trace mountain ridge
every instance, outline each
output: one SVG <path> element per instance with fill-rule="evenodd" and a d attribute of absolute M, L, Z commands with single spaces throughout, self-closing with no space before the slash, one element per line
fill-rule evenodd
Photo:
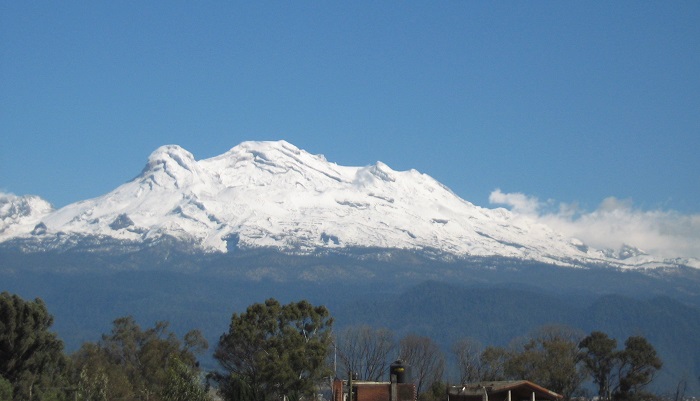
<path fill-rule="evenodd" d="M 287 252 L 312 254 L 321 251 L 346 248 L 378 248 L 435 251 L 449 257 L 496 256 L 519 258 L 572 267 L 599 263 L 621 268 L 647 268 L 684 265 L 700 268 L 700 261 L 688 259 L 661 259 L 628 246 L 618 251 L 593 249 L 576 239 L 563 236 L 546 226 L 502 208 L 490 209 L 479 207 L 461 198 L 435 179 L 416 170 L 396 171 L 381 162 L 361 167 L 342 166 L 329 162 L 323 155 L 313 155 L 285 141 L 270 142 L 243 142 L 221 155 L 197 161 L 191 153 L 178 145 L 162 145 L 150 155 L 143 170 L 132 180 L 99 197 L 77 202 L 56 210 L 49 209 L 33 198 L 37 207 L 28 211 L 16 205 L 29 202 L 25 198 L 4 196 L 0 202 L 0 242 L 23 241 L 26 250 L 41 251 L 42 243 L 56 246 L 79 237 L 96 243 L 115 240 L 131 245 L 145 245 L 169 236 L 201 252 L 227 252 L 235 249 L 276 248 Z"/>

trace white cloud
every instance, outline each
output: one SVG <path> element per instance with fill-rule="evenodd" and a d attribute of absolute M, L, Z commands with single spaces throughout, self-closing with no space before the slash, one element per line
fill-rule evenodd
<path fill-rule="evenodd" d="M 499 189 L 497 189 L 491 193 L 489 197 L 489 202 L 496 204 L 500 204 L 510 206 L 511 210 L 517 213 L 529 215 L 535 214 L 540 207 L 540 203 L 538 199 L 534 197 L 530 197 L 521 193 L 504 193 Z"/>
<path fill-rule="evenodd" d="M 547 225 L 566 236 L 578 238 L 591 246 L 599 249 L 608 248 L 617 249 L 624 244 L 634 246 L 654 255 L 665 257 L 691 257 L 700 258 L 700 214 L 683 214 L 670 210 L 643 210 L 635 208 L 632 201 L 610 197 L 603 200 L 596 210 L 590 211 L 581 210 L 576 204 L 558 203 L 556 210 L 552 211 L 553 201 L 541 202 L 537 198 L 520 193 L 504 193 L 497 188 L 489 197 L 489 201 L 494 204 L 506 205 L 516 214 L 525 215 Z"/>

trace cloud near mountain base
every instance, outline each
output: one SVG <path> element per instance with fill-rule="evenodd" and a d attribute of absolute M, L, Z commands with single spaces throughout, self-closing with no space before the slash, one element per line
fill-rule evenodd
<path fill-rule="evenodd" d="M 551 200 L 542 201 L 535 197 L 520 193 L 505 193 L 496 188 L 489 196 L 489 203 L 508 207 L 514 214 L 528 217 L 548 226 L 564 235 L 580 239 L 588 245 L 600 249 L 618 249 L 624 244 L 636 247 L 650 254 L 669 258 L 678 257 L 689 257 L 700 258 L 700 214 L 684 214 L 670 210 L 643 210 L 634 207 L 631 201 L 608 197 L 593 211 L 582 210 L 575 204 L 558 203 Z"/>

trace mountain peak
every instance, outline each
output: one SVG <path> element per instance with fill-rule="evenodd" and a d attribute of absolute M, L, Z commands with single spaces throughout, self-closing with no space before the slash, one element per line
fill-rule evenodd
<path fill-rule="evenodd" d="M 231 149 L 243 149 L 256 151 L 273 150 L 283 151 L 284 150 L 289 151 L 296 154 L 300 154 L 302 150 L 290 143 L 284 140 L 279 140 L 275 141 L 245 141 Z"/>
<path fill-rule="evenodd" d="M 214 172 L 224 186 L 229 187 L 256 186 L 272 186 L 279 189 L 289 186 L 293 188 L 299 186 L 320 189 L 325 186 L 328 180 L 340 182 L 346 182 L 351 181 L 347 175 L 349 171 L 327 161 L 324 156 L 311 154 L 285 141 L 250 141 L 241 143 L 224 154 L 208 159 L 199 162 L 200 166 L 209 171 Z"/>
<path fill-rule="evenodd" d="M 284 164 L 291 160 L 303 164 L 309 160 L 326 162 L 325 158 L 321 155 L 313 155 L 283 140 L 278 141 L 249 141 L 241 143 L 222 156 L 239 160 L 250 160 L 258 164 L 265 165 Z"/>
<path fill-rule="evenodd" d="M 183 169 L 189 171 L 193 171 L 196 162 L 193 155 L 188 151 L 178 145 L 165 145 L 156 149 L 149 157 L 145 170 L 156 170 L 164 166 L 169 169 Z"/>
<path fill-rule="evenodd" d="M 177 145 L 166 145 L 160 147 L 151 153 L 145 166 L 140 176 L 144 180 L 148 181 L 152 185 L 179 188 L 192 182 L 193 175 L 200 175 L 200 171 L 195 160 L 193 155 L 188 151 Z"/>

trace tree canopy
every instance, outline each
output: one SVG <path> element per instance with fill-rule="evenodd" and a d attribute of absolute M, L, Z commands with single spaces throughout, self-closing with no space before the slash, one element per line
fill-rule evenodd
<path fill-rule="evenodd" d="M 53 323 L 53 319 L 42 300 L 38 298 L 33 301 L 26 301 L 18 296 L 3 292 L 0 296 L 0 375 L 4 380 L 5 384 L 0 383 L 1 391 L 7 393 L 10 386 L 14 399 L 37 400 L 54 397 L 64 385 L 64 375 L 66 371 L 66 360 L 63 353 L 63 344 L 56 334 L 49 330 Z"/>
<path fill-rule="evenodd" d="M 600 400 L 634 400 L 641 399 L 647 395 L 643 389 L 651 382 L 657 370 L 662 367 L 662 363 L 654 348 L 644 337 L 638 336 L 629 337 L 625 342 L 625 349 L 617 350 L 617 340 L 608 337 L 605 333 L 594 331 L 580 342 L 579 347 L 582 351 L 581 358 L 598 387 L 598 395 Z"/>
<path fill-rule="evenodd" d="M 625 349 L 619 353 L 619 368 L 618 373 L 619 381 L 619 385 L 615 395 L 617 399 L 623 400 L 632 399 L 636 399 L 644 393 L 644 387 L 652 381 L 655 375 L 656 371 L 662 367 L 662 362 L 653 346 L 643 337 L 639 336 L 631 336 L 625 342 Z"/>
<path fill-rule="evenodd" d="M 214 355 L 225 372 L 218 377 L 221 385 L 221 391 L 227 399 L 258 401 L 272 400 L 283 395 L 294 400 L 314 394 L 314 389 L 319 380 L 332 374 L 326 363 L 331 341 L 331 329 L 333 321 L 328 310 L 323 306 L 314 306 L 307 301 L 303 301 L 282 305 L 276 299 L 268 299 L 263 303 L 251 304 L 244 313 L 232 315 L 229 331 L 221 336 Z"/>
<path fill-rule="evenodd" d="M 175 373 L 189 373 L 191 379 L 198 378 L 198 363 L 195 355 L 207 348 L 207 343 L 199 332 L 195 330 L 186 333 L 182 341 L 170 330 L 168 322 L 157 322 L 153 328 L 143 330 L 130 315 L 115 320 L 110 334 L 104 334 L 98 343 L 85 343 L 72 357 L 78 376 L 78 394 L 81 400 L 144 399 L 156 401 L 173 399 L 173 394 L 165 392 L 171 391 Z"/>
<path fill-rule="evenodd" d="M 579 356 L 578 343 L 581 336 L 577 331 L 564 326 L 550 325 L 541 328 L 530 335 L 528 339 L 519 350 L 514 350 L 507 362 L 505 369 L 511 379 L 524 379 L 534 382 L 560 394 L 569 399 L 578 392 L 586 377 L 584 370 L 579 363 Z"/>
<path fill-rule="evenodd" d="M 361 380 L 378 381 L 387 375 L 390 359 L 390 354 L 395 348 L 394 333 L 387 328 L 373 328 L 368 325 L 362 325 L 348 327 L 338 333 L 335 338 L 335 343 L 338 355 L 344 367 L 346 372 L 359 373 Z"/>
<path fill-rule="evenodd" d="M 424 391 L 433 386 L 433 384 L 442 380 L 445 367 L 445 359 L 444 355 L 437 344 L 433 340 L 428 337 L 409 334 L 400 340 L 399 345 L 399 358 L 406 362 L 410 367 L 411 375 L 416 386 L 416 390 L 419 394 Z"/>
<path fill-rule="evenodd" d="M 606 334 L 598 331 L 594 331 L 579 343 L 579 348 L 583 351 L 581 359 L 587 368 L 592 377 L 594 382 L 598 387 L 598 395 L 601 400 L 609 399 L 611 395 L 611 389 L 612 373 L 617 360 L 617 354 L 616 349 L 617 345 L 617 341 Z"/>
<path fill-rule="evenodd" d="M 480 380 L 480 369 L 479 356 L 481 352 L 482 346 L 480 342 L 473 338 L 466 337 L 458 340 L 453 344 L 451 349 L 459 371 L 459 383 L 468 383 L 475 382 Z"/>

